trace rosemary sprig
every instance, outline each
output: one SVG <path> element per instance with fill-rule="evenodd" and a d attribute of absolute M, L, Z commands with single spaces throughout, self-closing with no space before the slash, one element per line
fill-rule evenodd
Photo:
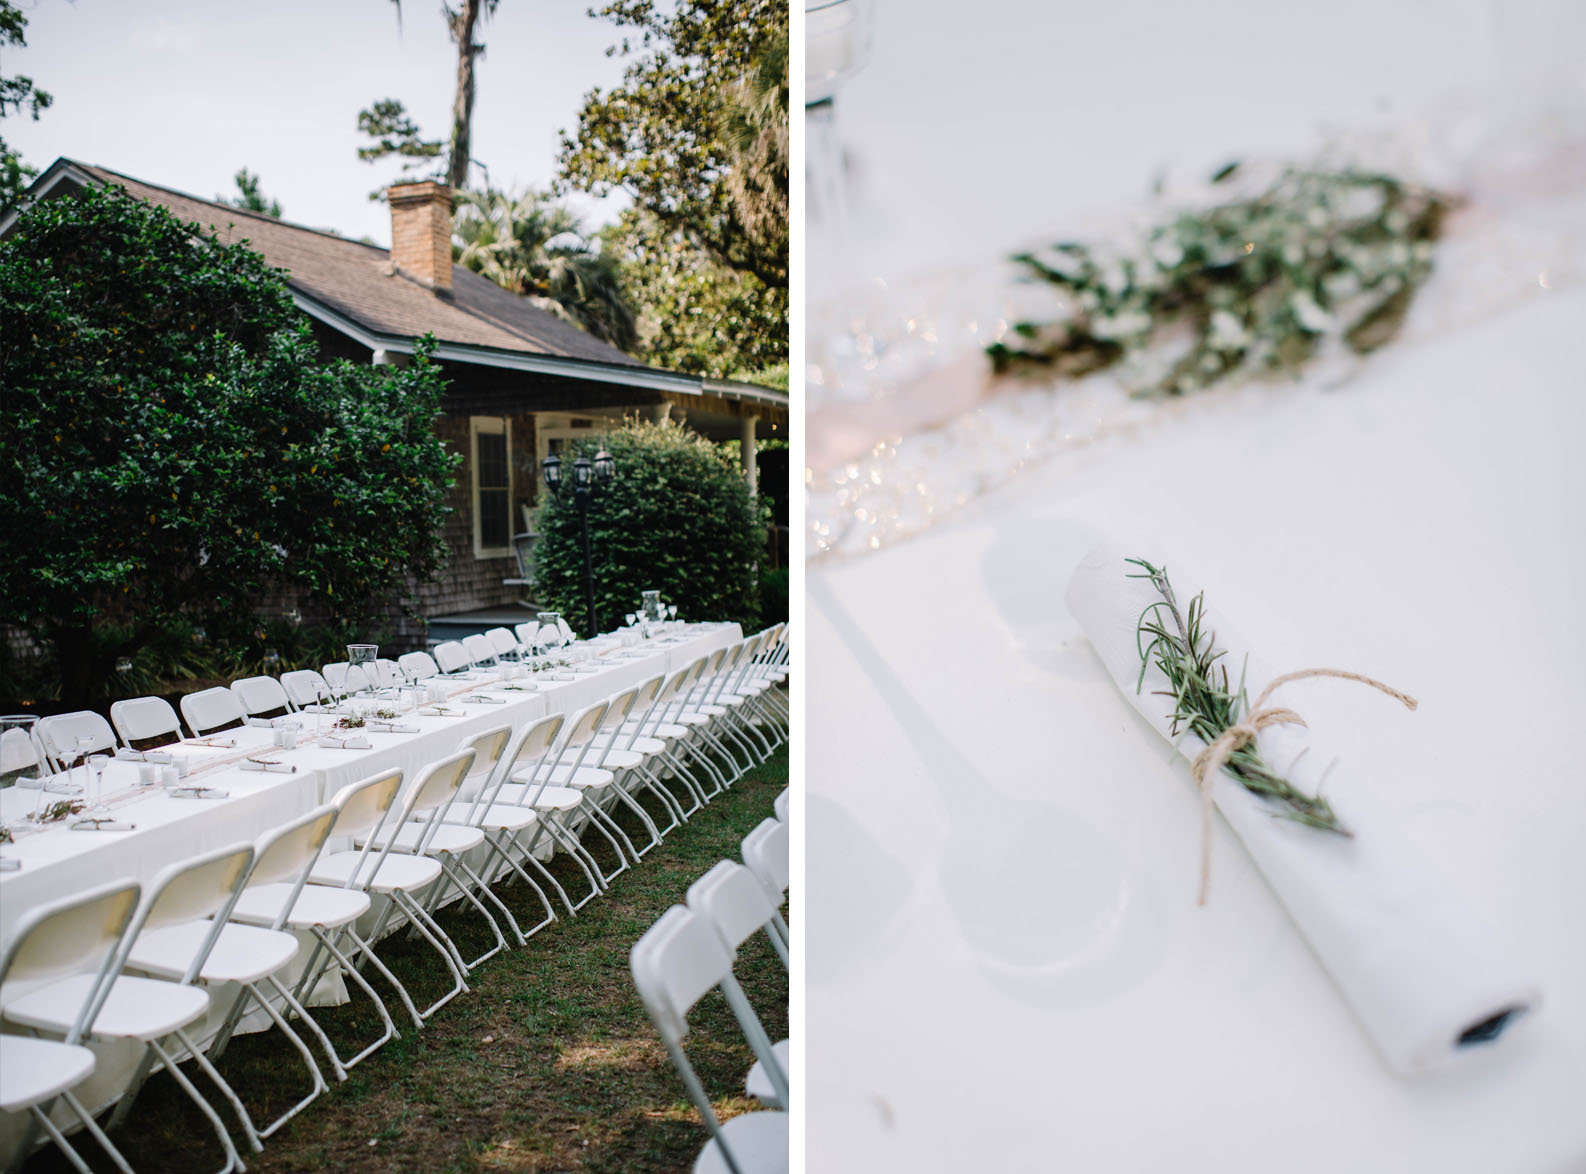
<path fill-rule="evenodd" d="M 351 730 L 364 727 L 366 723 L 366 719 L 362 716 L 357 714 L 350 714 L 340 718 L 335 724 L 335 728 Z"/>
<path fill-rule="evenodd" d="M 1145 673 L 1153 661 L 1166 677 L 1171 691 L 1158 691 L 1174 700 L 1173 735 L 1187 728 L 1209 745 L 1250 710 L 1242 673 L 1237 688 L 1230 689 L 1226 665 L 1218 664 L 1226 652 L 1215 647 L 1215 634 L 1206 630 L 1203 595 L 1198 595 L 1181 611 L 1166 571 L 1139 557 L 1125 561 L 1142 569 L 1126 577 L 1149 579 L 1161 598 L 1146 607 L 1137 621 L 1137 647 L 1142 663 L 1136 692 L 1143 688 Z M 1247 789 L 1283 805 L 1282 816 L 1313 828 L 1349 835 L 1324 797 L 1308 795 L 1274 772 L 1263 759 L 1255 742 L 1234 751 L 1225 766 Z"/>

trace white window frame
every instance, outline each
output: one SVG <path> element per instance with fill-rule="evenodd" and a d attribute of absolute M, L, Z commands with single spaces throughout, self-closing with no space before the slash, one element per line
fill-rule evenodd
<path fill-rule="evenodd" d="M 473 553 L 475 558 L 480 560 L 514 557 L 510 541 L 514 528 L 513 510 L 514 498 L 511 423 L 507 417 L 472 416 L 470 420 L 470 452 Z M 484 547 L 482 539 L 482 514 L 479 475 L 480 464 L 478 438 L 482 434 L 504 436 L 506 450 L 507 484 L 507 522 L 508 544 L 498 547 Z"/>
<path fill-rule="evenodd" d="M 536 469 L 543 467 L 543 462 L 550 453 L 551 440 L 571 441 L 606 435 L 619 425 L 622 421 L 595 416 L 574 415 L 562 413 L 540 413 L 535 415 L 536 456 Z M 576 420 L 587 421 L 587 425 L 574 427 L 572 422 Z"/>

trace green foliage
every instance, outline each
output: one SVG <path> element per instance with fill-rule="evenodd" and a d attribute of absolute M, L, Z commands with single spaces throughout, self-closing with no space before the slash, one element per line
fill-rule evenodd
<path fill-rule="evenodd" d="M 750 495 L 737 469 L 716 446 L 676 424 L 629 421 L 622 429 L 583 444 L 589 457 L 603 444 L 616 460 L 616 476 L 609 485 L 594 492 L 589 509 L 597 615 L 602 627 L 610 629 L 639 604 L 642 590 L 656 589 L 688 619 L 733 620 L 750 627 L 757 622 L 759 581 L 756 566 L 764 538 L 763 508 Z M 572 489 L 564 486 L 560 496 L 547 495 L 537 515 L 537 593 L 580 629 L 586 612 L 579 514 Z"/>
<path fill-rule="evenodd" d="M 683 0 L 664 9 L 648 0 L 615 0 L 593 14 L 634 32 L 611 51 L 632 57 L 621 86 L 587 96 L 575 133 L 563 135 L 560 162 L 563 182 L 602 195 L 621 189 L 635 202 L 605 239 L 623 259 L 623 276 L 633 302 L 641 308 L 642 357 L 675 369 L 721 376 L 735 369 L 765 367 L 787 359 L 787 6 L 770 0 Z"/>
<path fill-rule="evenodd" d="M 639 310 L 637 355 L 649 362 L 673 370 L 716 378 L 733 377 L 734 372 L 770 368 L 788 362 L 787 289 L 766 287 L 754 276 L 729 269 L 698 249 L 683 232 L 668 229 L 660 219 L 642 210 L 630 208 L 600 235 L 606 252 L 619 258 L 619 274 L 626 296 Z"/>
<path fill-rule="evenodd" d="M 233 199 L 217 196 L 217 200 L 240 209 L 257 213 L 279 219 L 282 214 L 282 208 L 278 201 L 269 198 L 262 194 L 260 176 L 244 168 L 235 174 L 234 180 L 239 193 L 238 197 Z"/>
<path fill-rule="evenodd" d="M 0 509 L 10 521 L 7 557 L 0 565 L 0 621 L 20 624 L 54 648 L 68 699 L 90 698 L 104 689 L 116 658 L 132 654 L 178 622 L 223 623 L 226 615 L 251 614 L 254 599 L 283 585 L 304 588 L 346 623 L 374 615 L 403 590 L 405 575 L 430 576 L 446 556 L 438 531 L 455 462 L 433 433 L 443 383 L 426 339 L 406 369 L 321 360 L 306 322 L 293 307 L 281 274 L 243 245 L 228 245 L 115 187 L 42 201 L 26 210 L 0 249 L 0 386 L 5 387 L 5 451 L 0 466 Z M 98 639 L 117 625 L 126 628 L 125 639 Z"/>
<path fill-rule="evenodd" d="M 36 88 L 31 78 L 19 75 L 11 78 L 0 77 L 0 119 L 26 110 L 35 122 L 41 112 L 53 103 L 52 95 Z M 9 149 L 0 137 L 0 214 L 10 210 L 38 171 L 22 162 L 19 154 Z M 11 0 L 0 0 L 0 47 L 9 45 L 25 47 L 25 32 L 28 20 Z"/>
<path fill-rule="evenodd" d="M 789 570 L 784 567 L 762 570 L 760 578 L 759 601 L 759 623 L 765 626 L 789 619 Z"/>
<path fill-rule="evenodd" d="M 357 148 L 358 159 L 371 163 L 392 156 L 404 159 L 400 178 L 407 180 L 438 178 L 439 169 L 430 162 L 440 156 L 445 148 L 441 140 L 425 140 L 400 101 L 386 97 L 358 113 L 358 133 L 372 140 L 372 144 Z M 372 201 L 384 200 L 385 191 L 384 186 L 369 194 Z"/>
<path fill-rule="evenodd" d="M 1182 214 L 1151 229 L 1134 249 L 1120 251 L 1067 242 L 1017 258 L 1036 280 L 1051 283 L 1072 300 L 1072 309 L 1054 322 L 1021 322 L 989 352 L 998 370 L 1038 368 L 1076 376 L 1128 359 L 1125 380 L 1145 394 L 1180 395 L 1238 373 L 1291 371 L 1312 357 L 1321 341 L 1332 336 L 1361 354 L 1381 345 L 1395 335 L 1414 293 L 1430 272 L 1432 249 L 1449 202 L 1437 193 L 1381 174 L 1287 170 L 1263 189 Z M 1236 185 L 1243 177 L 1237 164 L 1214 175 L 1212 183 Z M 1186 324 L 1191 330 L 1188 347 L 1172 347 L 1175 331 Z"/>
<path fill-rule="evenodd" d="M 529 297 L 537 304 L 621 349 L 630 351 L 637 342 L 635 315 L 624 295 L 616 263 L 598 244 L 585 237 L 578 217 L 543 193 L 528 189 L 517 195 L 490 189 L 464 192 L 459 197 L 453 224 L 455 260 L 513 293 Z"/>

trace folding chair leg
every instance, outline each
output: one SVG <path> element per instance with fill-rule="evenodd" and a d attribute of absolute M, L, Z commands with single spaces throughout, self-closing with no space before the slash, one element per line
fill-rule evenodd
<path fill-rule="evenodd" d="M 500 875 L 508 881 L 515 878 L 521 878 L 536 892 L 546 912 L 546 917 L 528 931 L 519 931 L 524 941 L 541 929 L 557 920 L 557 916 L 545 891 L 511 855 L 511 848 L 516 842 L 515 837 L 503 828 L 486 834 L 486 842 L 490 852 L 501 859 L 507 871 Z"/>
<path fill-rule="evenodd" d="M 458 995 L 464 993 L 469 989 L 464 976 L 463 964 L 454 944 L 439 926 L 431 919 L 411 896 L 402 890 L 395 890 L 390 894 L 393 904 L 400 905 L 412 924 L 442 957 L 451 973 L 454 981 L 453 988 L 420 1013 L 421 1020 L 426 1020 L 439 1009 Z"/>
<path fill-rule="evenodd" d="M 215 1109 L 202 1095 L 159 1041 L 149 1041 L 149 1047 L 165 1064 L 172 1077 L 206 1117 L 220 1140 L 227 1157 L 227 1162 L 219 1174 L 228 1174 L 232 1171 L 246 1171 L 242 1160 L 227 1130 Z M 262 1144 L 257 1147 L 262 1150 Z"/>
<path fill-rule="evenodd" d="M 485 919 L 491 930 L 496 942 L 495 946 L 471 962 L 464 961 L 459 953 L 455 954 L 465 973 L 470 973 L 476 967 L 506 948 L 507 944 L 499 923 L 472 890 L 454 871 L 455 859 L 449 856 L 440 858 L 443 876 L 459 893 L 463 899 L 472 905 Z M 430 896 L 423 904 L 431 918 L 439 908 L 446 891 L 446 884 L 437 882 L 433 887 Z"/>
<path fill-rule="evenodd" d="M 345 973 L 373 1002 L 385 1029 L 381 1037 L 346 1061 L 341 1061 L 328 1039 L 321 1036 L 337 1069 L 344 1072 L 372 1054 L 387 1042 L 400 1037 L 388 1010 L 372 986 L 353 963 L 336 948 L 332 936 L 316 926 L 313 931 L 317 939 L 316 951 L 322 947 L 335 959 Z M 400 986 L 379 961 L 370 955 L 372 963 L 400 990 Z"/>
<path fill-rule="evenodd" d="M 273 1005 L 263 995 L 254 984 L 244 984 L 244 990 L 251 994 L 298 1051 L 310 1072 L 313 1086 L 310 1093 L 264 1129 L 256 1131 L 260 1139 L 268 1138 L 326 1091 L 328 1086 L 308 1046 Z M 300 1008 L 283 985 L 275 981 L 276 989 L 286 996 L 290 1007 L 308 1021 L 307 1013 Z"/>
<path fill-rule="evenodd" d="M 592 826 L 611 844 L 618 864 L 610 873 L 600 870 L 602 888 L 609 888 L 611 882 L 629 867 L 629 857 L 624 853 L 618 838 L 627 843 L 626 834 L 585 790 L 580 792 L 580 810 L 589 816 L 588 826 Z"/>
<path fill-rule="evenodd" d="M 130 1164 L 114 1145 L 95 1120 L 70 1089 L 62 1094 L 62 1098 L 82 1124 L 84 1128 L 109 1158 L 123 1174 L 135 1174 Z"/>
<path fill-rule="evenodd" d="M 642 849 L 636 849 L 625 834 L 624 838 L 633 854 L 636 862 L 647 852 L 661 845 L 663 836 L 649 815 L 624 785 L 628 774 L 633 772 L 625 772 L 624 776 L 618 779 L 614 787 L 616 800 L 634 811 L 650 835 L 650 842 Z"/>
<path fill-rule="evenodd" d="M 576 912 L 604 891 L 598 879 L 598 865 L 593 868 L 586 858 L 586 851 L 578 839 L 555 818 L 553 813 L 542 813 L 540 826 L 560 848 L 569 853 L 591 884 L 591 893 L 576 902 L 569 902 L 569 911 Z"/>

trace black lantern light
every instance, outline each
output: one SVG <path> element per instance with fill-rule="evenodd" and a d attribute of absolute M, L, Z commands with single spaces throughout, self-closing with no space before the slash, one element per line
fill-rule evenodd
<path fill-rule="evenodd" d="M 593 461 L 581 454 L 572 462 L 570 481 L 579 515 L 584 567 L 584 580 L 587 608 L 588 636 L 593 638 L 599 631 L 595 607 L 591 543 L 589 529 L 589 507 L 595 488 L 607 486 L 615 475 L 615 460 L 602 446 Z M 546 488 L 555 495 L 562 487 L 562 461 L 553 453 L 541 463 Z"/>

